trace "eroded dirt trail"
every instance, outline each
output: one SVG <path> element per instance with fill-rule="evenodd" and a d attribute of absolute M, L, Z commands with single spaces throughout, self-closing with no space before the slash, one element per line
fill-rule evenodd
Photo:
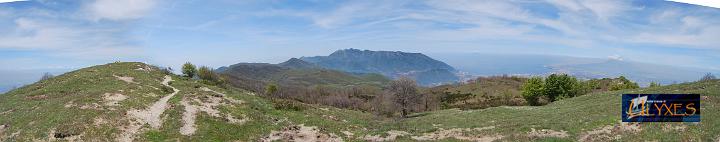
<path fill-rule="evenodd" d="M 163 85 L 169 87 L 173 89 L 172 93 L 162 98 L 154 103 L 148 108 L 144 110 L 132 110 L 128 111 L 128 114 L 131 119 L 131 124 L 121 129 L 123 130 L 123 134 L 118 138 L 118 141 L 132 141 L 140 129 L 145 124 L 151 125 L 151 128 L 156 129 L 160 127 L 162 123 L 161 116 L 166 109 L 168 100 L 178 93 L 179 90 L 169 85 L 169 81 L 173 81 L 170 76 L 166 76 L 162 82 Z"/>
<path fill-rule="evenodd" d="M 249 120 L 248 118 L 239 119 L 229 113 L 222 113 L 218 108 L 219 106 L 226 105 L 239 105 L 243 103 L 243 101 L 231 98 L 224 94 L 210 89 L 206 87 L 199 88 L 202 91 L 212 92 L 216 95 L 211 96 L 204 101 L 200 99 L 196 98 L 185 98 L 179 103 L 185 107 L 185 111 L 182 118 L 183 122 L 183 125 L 180 129 L 180 134 L 188 136 L 193 135 L 197 129 L 195 123 L 198 113 L 203 112 L 213 117 L 223 119 L 231 124 L 241 124 Z M 193 102 L 199 104 L 197 105 L 190 104 Z M 230 103 L 225 103 L 223 100 L 224 100 Z"/>

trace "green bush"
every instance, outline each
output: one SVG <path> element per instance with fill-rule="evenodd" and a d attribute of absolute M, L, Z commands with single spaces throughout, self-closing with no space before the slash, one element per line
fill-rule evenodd
<path fill-rule="evenodd" d="M 197 67 L 189 62 L 188 62 L 184 64 L 183 64 L 182 68 L 182 72 L 186 77 L 193 78 L 195 75 L 197 71 L 196 68 Z"/>
<path fill-rule="evenodd" d="M 639 85 L 636 83 L 632 82 L 623 76 L 620 76 L 619 79 L 619 81 L 613 82 L 609 90 L 612 91 L 628 89 L 634 89 L 639 88 Z"/>
<path fill-rule="evenodd" d="M 660 84 L 655 82 L 651 82 L 649 85 L 649 87 L 660 87 L 661 85 Z"/>
<path fill-rule="evenodd" d="M 274 95 L 278 90 L 278 86 L 274 84 L 270 84 L 266 86 L 265 93 L 267 95 Z"/>
<path fill-rule="evenodd" d="M 543 78 L 539 77 L 533 77 L 529 79 L 528 79 L 526 83 L 522 85 L 522 94 L 523 98 L 525 98 L 529 105 L 541 105 L 539 102 L 539 97 L 543 96 L 545 91 L 544 90 L 544 82 Z"/>
<path fill-rule="evenodd" d="M 224 80 L 218 74 L 214 72 L 214 70 L 209 67 L 205 66 L 201 66 L 197 71 L 197 77 L 202 80 L 201 82 L 205 84 L 214 85 L 220 85 L 224 83 Z"/>
<path fill-rule="evenodd" d="M 548 76 L 545 82 L 545 88 L 544 90 L 547 97 L 552 101 L 560 100 L 566 98 L 570 98 L 579 95 L 580 91 L 581 89 L 577 79 L 566 74 L 559 75 L 555 74 L 551 74 L 553 75 Z"/>
<path fill-rule="evenodd" d="M 274 106 L 275 109 L 282 110 L 283 110 L 302 111 L 308 109 L 308 106 L 305 104 L 294 100 L 278 99 L 272 99 Z"/>
<path fill-rule="evenodd" d="M 531 105 L 540 105 L 544 104 L 545 100 L 549 102 L 560 100 L 565 98 L 569 98 L 582 95 L 588 93 L 594 84 L 591 82 L 585 82 L 577 80 L 576 78 L 565 74 L 557 75 L 559 74 L 553 74 L 544 79 L 541 77 L 536 77 L 530 78 L 527 82 L 523 84 L 522 89 L 522 95 L 525 100 Z"/>

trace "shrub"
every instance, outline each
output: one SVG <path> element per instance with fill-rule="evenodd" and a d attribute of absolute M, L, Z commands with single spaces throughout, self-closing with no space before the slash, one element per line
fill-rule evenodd
<path fill-rule="evenodd" d="M 660 84 L 655 82 L 651 82 L 649 85 L 649 87 L 652 87 L 650 88 L 655 87 L 660 87 L 661 85 Z"/>
<path fill-rule="evenodd" d="M 189 62 L 188 62 L 184 64 L 183 63 L 182 72 L 186 77 L 193 78 L 195 75 L 197 71 L 196 68 L 197 67 Z"/>
<path fill-rule="evenodd" d="M 294 100 L 280 99 L 270 99 L 273 101 L 274 107 L 275 109 L 282 110 L 283 110 L 302 111 L 307 109 L 309 107 L 305 104 Z"/>
<path fill-rule="evenodd" d="M 206 66 L 202 66 L 198 68 L 197 73 L 198 78 L 205 80 L 207 80 L 211 81 L 215 80 L 216 76 L 213 72 L 212 69 Z"/>
<path fill-rule="evenodd" d="M 570 76 L 566 74 L 556 75 L 558 74 L 553 74 L 544 79 L 541 77 L 534 77 L 527 80 L 522 86 L 522 95 L 529 105 L 542 105 L 547 103 L 545 102 L 551 102 L 563 99 L 582 95 L 588 93 L 595 84 L 591 81 L 584 82 L 578 80 L 574 77 Z"/>
<path fill-rule="evenodd" d="M 543 96 L 545 91 L 544 90 L 544 82 L 543 78 L 539 77 L 533 77 L 529 79 L 528 79 L 526 83 L 522 85 L 522 94 L 523 98 L 525 98 L 529 105 L 541 105 L 539 102 L 539 97 Z"/>
<path fill-rule="evenodd" d="M 561 100 L 561 99 L 573 97 L 577 95 L 581 92 L 577 91 L 580 90 L 577 79 L 566 74 L 559 75 L 555 74 L 551 74 L 553 75 L 548 76 L 546 80 L 545 81 L 544 89 L 545 94 L 551 102 L 552 101 Z"/>
<path fill-rule="evenodd" d="M 197 77 L 202 80 L 203 83 L 213 85 L 220 85 L 224 83 L 224 80 L 218 74 L 214 72 L 214 70 L 209 67 L 205 66 L 201 66 L 197 71 Z"/>
<path fill-rule="evenodd" d="M 277 85 L 273 84 L 269 84 L 266 86 L 265 93 L 265 94 L 271 96 L 275 94 L 278 90 L 278 89 Z"/>
<path fill-rule="evenodd" d="M 618 81 L 613 82 L 609 90 L 612 91 L 628 89 L 634 89 L 639 88 L 639 85 L 636 83 L 632 82 L 623 76 L 620 76 Z"/>

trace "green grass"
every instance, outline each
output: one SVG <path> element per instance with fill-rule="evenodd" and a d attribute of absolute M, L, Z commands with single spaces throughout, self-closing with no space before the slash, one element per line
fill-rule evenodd
<path fill-rule="evenodd" d="M 365 141 L 360 138 L 366 135 L 387 135 L 386 131 L 395 130 L 410 132 L 410 136 L 402 136 L 396 141 L 415 141 L 410 137 L 437 131 L 441 128 L 478 128 L 494 126 L 492 130 L 465 132 L 470 135 L 503 135 L 502 141 L 576 141 L 587 131 L 610 125 L 619 125 L 621 93 L 697 93 L 708 97 L 701 104 L 702 122 L 696 124 L 690 123 L 669 123 L 669 125 L 687 127 L 684 131 L 665 131 L 661 129 L 668 123 L 640 123 L 642 130 L 638 133 L 619 133 L 623 136 L 619 141 L 643 141 L 650 140 L 673 141 L 716 141 L 720 134 L 720 121 L 718 111 L 720 96 L 720 81 L 681 84 L 668 86 L 591 94 L 562 100 L 543 106 L 494 107 L 477 110 L 465 110 L 451 109 L 413 114 L 411 118 L 397 119 L 377 117 L 372 114 L 317 105 L 306 104 L 307 109 L 294 110 L 276 106 L 273 101 L 257 96 L 244 90 L 206 85 L 197 81 L 173 75 L 171 85 L 181 91 L 169 101 L 169 107 L 162 115 L 163 124 L 158 130 L 145 126 L 146 131 L 136 136 L 137 141 L 255 141 L 287 126 L 301 124 L 320 127 L 322 133 L 332 133 L 341 137 L 346 141 Z M 50 131 L 72 134 L 82 134 L 81 138 L 87 141 L 111 141 L 122 131 L 118 128 L 128 123 L 123 112 L 133 109 L 143 109 L 168 93 L 158 89 L 162 86 L 160 82 L 165 75 L 157 71 L 146 72 L 133 70 L 146 65 L 140 63 L 113 63 L 83 69 L 67 73 L 54 78 L 23 87 L 0 96 L 0 125 L 8 125 L 4 132 L 0 132 L 0 141 L 46 141 L 51 136 Z M 179 101 L 191 98 L 203 99 L 214 94 L 210 92 L 201 91 L 199 87 L 207 87 L 213 90 L 224 93 L 231 98 L 244 101 L 241 105 L 223 105 L 217 108 L 221 113 L 251 120 L 241 124 L 232 124 L 199 111 L 196 121 L 197 130 L 193 136 L 184 136 L 179 133 L 184 108 Z M 532 138 L 526 135 L 532 129 L 547 129 L 559 131 L 567 131 L 569 137 L 561 138 L 552 137 Z M 103 93 L 120 93 L 129 97 L 117 107 L 103 106 L 102 97 Z M 133 77 L 138 84 L 126 83 L 115 78 L 112 74 Z M 101 110 L 79 108 L 78 107 L 98 103 Z M 103 118 L 107 123 L 96 126 L 92 122 L 98 118 Z M 354 132 L 355 137 L 351 138 L 345 136 L 342 131 Z M 440 141 L 461 141 L 449 137 Z M 69 108 L 63 107 L 70 102 L 75 105 Z M 47 97 L 30 97 L 43 95 Z M 16 133 L 14 137 L 9 136 Z"/>
<path fill-rule="evenodd" d="M 545 106 L 497 107 L 480 110 L 470 110 L 466 111 L 454 110 L 444 110 L 432 112 L 425 116 L 405 120 L 397 124 L 397 128 L 412 126 L 408 131 L 419 133 L 434 131 L 432 124 L 439 124 L 447 128 L 471 128 L 489 126 L 495 126 L 494 133 L 506 135 L 505 140 L 530 140 L 521 134 L 528 132 L 532 128 L 539 129 L 566 130 L 574 139 L 584 132 L 609 125 L 618 125 L 620 120 L 621 93 L 697 93 L 708 97 L 708 100 L 702 100 L 701 112 L 703 121 L 697 124 L 685 123 L 674 123 L 670 125 L 687 125 L 686 131 L 680 132 L 673 131 L 665 132 L 660 127 L 666 123 L 641 123 L 640 127 L 644 130 L 637 134 L 623 133 L 622 141 L 667 140 L 675 140 L 684 141 L 691 140 L 714 141 L 720 134 L 720 122 L 718 114 L 717 108 L 720 97 L 720 80 L 711 82 L 679 84 L 668 86 L 591 94 L 558 101 Z"/>

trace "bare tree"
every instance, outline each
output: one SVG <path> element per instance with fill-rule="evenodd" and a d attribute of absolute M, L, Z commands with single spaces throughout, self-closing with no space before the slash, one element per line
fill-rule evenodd
<path fill-rule="evenodd" d="M 40 81 L 47 80 L 54 77 L 55 76 L 48 72 L 45 72 L 41 78 Z"/>
<path fill-rule="evenodd" d="M 711 80 L 718 79 L 711 73 L 707 73 L 707 74 L 703 76 L 700 80 L 701 82 L 705 81 L 709 81 Z"/>
<path fill-rule="evenodd" d="M 417 92 L 417 85 L 415 81 L 409 78 L 405 77 L 402 77 L 398 79 L 391 82 L 390 81 L 389 89 L 395 96 L 395 103 L 399 104 L 401 108 L 401 116 L 406 118 L 411 105 L 418 99 L 419 99 L 421 95 Z"/>

